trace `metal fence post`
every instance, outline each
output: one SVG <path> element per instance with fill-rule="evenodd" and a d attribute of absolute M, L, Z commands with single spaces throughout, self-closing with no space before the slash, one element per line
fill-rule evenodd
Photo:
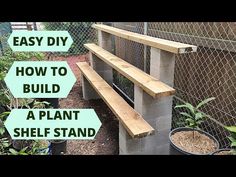
<path fill-rule="evenodd" d="M 147 47 L 148 46 L 144 45 L 144 72 L 146 72 L 147 68 Z M 146 22 L 144 22 L 144 35 L 147 35 L 148 25 L 148 23 Z"/>

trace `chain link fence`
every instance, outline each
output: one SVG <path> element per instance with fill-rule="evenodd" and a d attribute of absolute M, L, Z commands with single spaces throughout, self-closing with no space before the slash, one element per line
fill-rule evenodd
<path fill-rule="evenodd" d="M 221 147 L 229 147 L 229 142 L 227 138 L 229 134 L 223 127 L 223 125 L 236 125 L 236 23 L 232 22 L 174 22 L 150 22 L 146 23 L 113 23 L 113 26 L 122 29 L 151 36 L 198 46 L 198 51 L 195 53 L 176 55 L 174 87 L 177 92 L 174 98 L 174 102 L 173 107 L 184 102 L 188 102 L 195 105 L 202 100 L 209 97 L 216 97 L 216 99 L 205 106 L 202 110 L 203 111 L 211 116 L 202 126 L 202 128 L 217 138 L 220 142 Z M 124 59 L 128 62 L 143 70 L 148 73 L 150 69 L 150 47 L 123 39 L 116 37 L 115 42 L 116 55 Z M 133 99 L 133 88 L 127 79 L 121 76 L 114 77 L 115 84 L 119 86 L 129 97 Z M 178 126 L 177 122 L 180 120 L 180 115 L 178 111 L 173 108 L 173 128 Z"/>
<path fill-rule="evenodd" d="M 97 34 L 96 30 L 91 27 L 94 22 L 43 22 L 39 24 L 38 25 L 38 29 L 41 30 L 54 30 L 58 31 L 60 30 L 64 30 L 68 31 L 71 36 L 73 40 L 73 43 L 68 52 L 57 52 L 49 53 L 47 54 L 49 58 L 54 57 L 62 56 L 75 55 L 83 55 L 89 52 L 88 51 L 83 45 L 86 43 L 95 42 L 97 42 Z"/>
<path fill-rule="evenodd" d="M 217 138 L 220 142 L 221 147 L 229 147 L 229 142 L 227 138 L 229 134 L 223 127 L 223 125 L 236 125 L 236 23 L 232 22 L 225 22 L 223 23 L 217 22 L 131 22 L 127 23 L 121 22 L 107 23 L 118 28 L 134 32 L 151 36 L 198 46 L 198 51 L 195 53 L 176 55 L 175 75 L 174 86 L 177 92 L 174 98 L 174 102 L 173 107 L 184 102 L 188 102 L 195 105 L 200 101 L 209 97 L 216 97 L 216 99 L 205 106 L 202 110 L 211 116 L 202 126 L 202 128 Z M 83 45 L 84 43 L 93 42 L 97 43 L 97 32 L 91 26 L 94 22 L 45 22 L 41 23 L 37 23 L 37 30 L 68 30 L 73 39 L 74 43 L 68 52 L 47 53 L 48 58 L 52 57 L 72 55 L 83 55 L 88 52 Z M 114 44 L 115 54 L 119 57 L 148 73 L 150 70 L 150 47 L 118 37 L 114 37 Z M 114 84 L 118 87 L 132 100 L 134 99 L 133 83 L 114 71 Z M 179 110 L 173 109 L 173 128 L 178 126 L 177 122 L 180 120 Z"/>

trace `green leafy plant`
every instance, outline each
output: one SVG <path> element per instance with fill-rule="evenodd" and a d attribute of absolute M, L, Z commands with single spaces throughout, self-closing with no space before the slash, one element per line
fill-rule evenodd
<path fill-rule="evenodd" d="M 209 102 L 215 99 L 215 97 L 211 97 L 204 100 L 199 103 L 195 107 L 189 103 L 187 103 L 180 105 L 175 106 L 175 108 L 184 108 L 187 110 L 179 113 L 184 117 L 180 118 L 185 121 L 185 126 L 193 129 L 193 138 L 194 136 L 194 130 L 196 129 L 200 129 L 199 126 L 201 123 L 205 121 L 205 120 L 209 115 L 206 114 L 199 110 L 200 108 Z"/>
<path fill-rule="evenodd" d="M 7 154 L 8 148 L 10 146 L 10 142 L 9 142 L 8 138 L 0 138 L 0 155 L 4 155 Z"/>
<path fill-rule="evenodd" d="M 32 109 L 38 109 L 51 108 L 50 105 L 50 103 L 45 101 L 34 101 Z"/>
<path fill-rule="evenodd" d="M 33 144 L 29 152 L 27 153 L 30 155 L 47 155 L 49 150 L 48 145 L 48 144 L 46 145 L 42 143 L 44 141 L 36 140 L 33 142 Z"/>
<path fill-rule="evenodd" d="M 4 77 L 5 77 L 8 71 L 12 65 L 14 61 L 36 60 L 43 60 L 45 57 L 44 53 L 36 52 L 13 52 L 9 47 L 5 49 L 4 54 L 5 55 L 0 56 L 0 105 L 8 105 L 8 109 L 10 110 L 13 108 L 17 108 L 19 107 L 19 103 L 24 99 L 15 99 L 9 90 L 6 86 L 4 81 Z M 5 38 L 8 38 L 8 36 L 5 36 Z"/>
<path fill-rule="evenodd" d="M 49 149 L 46 145 L 42 144 L 42 141 L 40 140 L 34 140 L 30 146 L 27 146 L 18 151 L 15 149 L 11 148 L 9 149 L 9 153 L 12 155 L 47 155 L 49 150 Z"/>
<path fill-rule="evenodd" d="M 26 151 L 28 147 L 26 147 L 24 148 L 19 151 L 16 150 L 12 148 L 9 149 L 10 155 L 28 155 L 28 153 Z"/>
<path fill-rule="evenodd" d="M 232 134 L 228 137 L 231 142 L 231 145 L 230 145 L 232 149 L 231 153 L 234 155 L 236 155 L 236 126 L 225 126 L 225 128 Z"/>
<path fill-rule="evenodd" d="M 11 113 L 9 112 L 4 112 L 0 114 L 0 137 L 3 136 L 6 131 L 4 124 L 5 121 L 7 116 Z"/>

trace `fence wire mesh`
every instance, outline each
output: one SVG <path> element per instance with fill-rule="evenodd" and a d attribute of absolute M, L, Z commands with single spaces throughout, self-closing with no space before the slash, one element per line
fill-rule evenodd
<path fill-rule="evenodd" d="M 179 110 L 174 109 L 174 106 L 186 102 L 196 105 L 200 101 L 209 97 L 216 97 L 216 99 L 205 106 L 202 111 L 211 116 L 202 126 L 203 129 L 216 137 L 219 141 L 222 148 L 229 147 L 229 142 L 227 138 L 229 134 L 221 125 L 236 125 L 236 22 L 230 22 L 165 22 L 136 22 L 122 23 L 115 22 L 108 24 L 118 28 L 134 32 L 151 36 L 198 46 L 198 51 L 195 53 L 176 55 L 174 86 L 177 92 L 174 98 L 172 128 L 178 127 L 180 118 Z M 48 53 L 48 57 L 55 57 L 63 55 L 82 55 L 88 52 L 82 44 L 89 42 L 97 42 L 97 35 L 96 30 L 91 27 L 94 22 L 44 22 L 42 23 L 37 23 L 37 30 L 68 30 L 74 41 L 74 43 L 69 51 L 65 53 Z M 150 47 L 118 37 L 114 37 L 114 44 L 115 54 L 130 63 L 148 73 L 150 70 Z M 134 98 L 133 84 L 127 79 L 114 71 L 114 83 L 133 100 Z"/>
<path fill-rule="evenodd" d="M 173 107 L 178 104 L 182 104 L 183 101 L 195 105 L 202 100 L 209 97 L 216 97 L 216 99 L 208 104 L 201 110 L 208 114 L 213 118 L 207 120 L 202 126 L 202 128 L 217 138 L 220 142 L 221 147 L 229 147 L 229 142 L 226 136 L 230 135 L 225 131 L 222 125 L 236 125 L 236 23 L 232 22 L 202 22 L 204 23 L 196 22 L 148 22 L 146 26 L 142 23 L 113 23 L 113 26 L 122 29 L 142 34 L 146 31 L 149 36 L 157 37 L 165 39 L 194 45 L 198 46 L 198 51 L 195 53 L 176 55 L 174 86 L 177 92 L 174 99 Z M 115 41 L 116 45 L 116 54 L 130 63 L 149 73 L 150 67 L 150 48 L 140 44 L 122 39 L 117 37 Z M 127 95 L 133 99 L 133 87 L 126 83 L 126 79 L 122 77 L 118 77 L 114 81 Z M 173 109 L 173 128 L 178 126 L 177 123 L 180 117 L 179 110 Z M 144 68 L 144 60 L 146 63 L 146 68 Z"/>
<path fill-rule="evenodd" d="M 48 53 L 48 57 L 54 57 L 64 55 L 82 55 L 88 53 L 88 51 L 84 46 L 85 43 L 96 42 L 97 40 L 97 33 L 95 29 L 91 27 L 94 22 L 41 22 L 38 28 L 40 30 L 57 30 L 57 31 L 61 30 L 65 30 L 69 32 L 73 40 L 73 43 L 68 52 L 58 52 Z"/>

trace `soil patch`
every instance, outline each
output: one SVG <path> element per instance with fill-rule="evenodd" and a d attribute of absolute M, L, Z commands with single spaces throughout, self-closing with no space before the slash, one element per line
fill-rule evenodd
<path fill-rule="evenodd" d="M 199 131 L 194 131 L 194 139 L 193 136 L 193 131 L 180 131 L 182 132 L 177 132 L 171 136 L 172 141 L 176 146 L 185 151 L 196 154 L 205 154 L 213 152 L 216 150 L 217 150 L 217 146 L 215 142 L 210 138 L 204 134 L 197 132 Z"/>

